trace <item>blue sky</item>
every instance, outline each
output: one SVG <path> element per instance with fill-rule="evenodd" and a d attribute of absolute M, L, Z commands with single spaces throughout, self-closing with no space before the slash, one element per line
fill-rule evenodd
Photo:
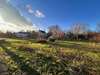
<path fill-rule="evenodd" d="M 91 30 L 95 30 L 96 29 L 96 25 L 97 25 L 99 21 L 100 23 L 100 0 L 9 0 L 9 3 L 17 9 L 19 13 L 23 15 L 25 19 L 26 18 L 27 18 L 32 21 L 32 23 L 36 25 L 35 29 L 33 26 L 33 29 L 38 30 L 38 29 L 42 29 L 47 31 L 49 26 L 54 25 L 58 25 L 64 30 L 69 29 L 72 24 L 77 22 L 81 22 L 84 23 L 89 24 L 89 26 Z"/>

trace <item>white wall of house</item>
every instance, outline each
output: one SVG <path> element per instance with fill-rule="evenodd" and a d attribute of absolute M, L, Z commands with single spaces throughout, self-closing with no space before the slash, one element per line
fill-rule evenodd
<path fill-rule="evenodd" d="M 16 36 L 19 37 L 27 37 L 29 35 L 27 34 L 21 33 L 17 33 Z"/>
<path fill-rule="evenodd" d="M 48 35 L 46 33 L 38 32 L 38 37 L 44 37 L 44 38 Z"/>

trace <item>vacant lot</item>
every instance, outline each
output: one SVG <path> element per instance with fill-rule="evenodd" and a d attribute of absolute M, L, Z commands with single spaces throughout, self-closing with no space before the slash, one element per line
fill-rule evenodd
<path fill-rule="evenodd" d="M 74 75 L 90 75 L 88 74 L 95 75 L 100 75 L 100 43 L 83 42 L 75 41 L 63 41 L 49 42 L 45 44 L 37 43 L 37 41 L 33 39 L 27 40 L 8 39 L 7 39 L 6 40 L 5 42 L 0 42 L 0 75 Z"/>

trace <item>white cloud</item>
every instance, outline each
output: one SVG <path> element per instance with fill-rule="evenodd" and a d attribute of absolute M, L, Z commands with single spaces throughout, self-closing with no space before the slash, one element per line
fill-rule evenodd
<path fill-rule="evenodd" d="M 5 30 L 12 30 L 12 31 L 16 30 L 14 31 L 23 30 L 21 29 L 26 30 L 32 30 L 33 28 L 34 26 L 35 28 L 35 24 L 33 24 L 31 20 L 27 19 L 24 18 L 26 17 L 21 16 L 23 15 L 19 13 L 15 7 L 13 7 L 8 1 L 10 0 L 0 0 L 0 29 L 7 31 Z"/>
<path fill-rule="evenodd" d="M 24 16 L 22 15 L 24 14 L 20 13 L 21 16 Z"/>
<path fill-rule="evenodd" d="M 35 16 L 37 16 L 39 18 L 44 18 L 45 16 L 38 10 L 36 10 L 36 12 Z"/>
<path fill-rule="evenodd" d="M 26 5 L 18 5 L 18 8 L 22 10 L 22 12 L 32 14 L 30 15 L 35 16 L 39 18 L 44 18 L 45 17 L 43 13 L 42 13 L 38 10 L 32 10 L 31 6 L 29 5 L 24 6 Z"/>
<path fill-rule="evenodd" d="M 29 13 L 32 14 L 34 14 L 34 12 L 31 8 L 30 5 L 27 5 L 26 8 L 27 8 Z"/>
<path fill-rule="evenodd" d="M 14 32 L 22 30 L 26 31 L 29 30 L 27 31 L 32 31 L 34 29 L 32 28 L 36 26 L 35 25 L 31 26 L 23 26 L 15 25 L 11 23 L 4 22 L 2 18 L 0 16 L 0 30 L 5 32 L 8 31 L 13 31 Z M 28 24 L 29 23 L 31 23 L 33 22 L 29 19 L 27 19 Z"/>
<path fill-rule="evenodd" d="M 37 10 L 35 12 L 31 9 L 30 5 L 27 5 L 26 8 L 27 8 L 29 13 L 36 16 L 36 17 L 40 18 L 44 18 L 43 12 L 42 14 L 39 10 Z"/>

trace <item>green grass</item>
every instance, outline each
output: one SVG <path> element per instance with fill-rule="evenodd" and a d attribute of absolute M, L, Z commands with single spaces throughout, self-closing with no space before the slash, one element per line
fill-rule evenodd
<path fill-rule="evenodd" d="M 49 42 L 45 44 L 37 43 L 37 41 L 33 39 L 28 40 L 12 39 L 7 39 L 6 37 L 6 42 L 0 42 L 0 75 L 91 75 L 100 75 L 100 43 L 87 42 L 73 41 L 63 41 Z M 25 47 L 33 49 L 33 51 L 24 51 L 23 48 Z"/>

